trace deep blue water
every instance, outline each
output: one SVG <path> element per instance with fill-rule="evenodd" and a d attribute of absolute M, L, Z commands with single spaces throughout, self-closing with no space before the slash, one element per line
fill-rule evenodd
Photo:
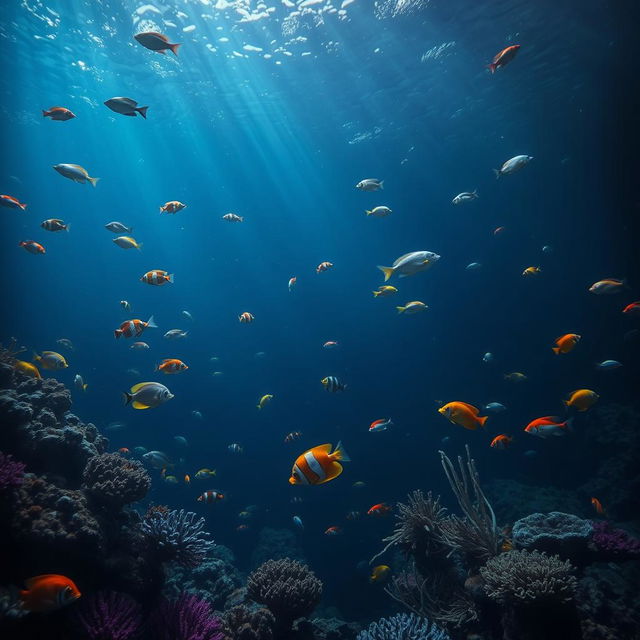
<path fill-rule="evenodd" d="M 270 17 L 245 23 L 233 9 L 216 9 L 213 2 L 169 2 L 136 15 L 143 2 L 41 2 L 3 3 L 1 108 L 4 133 L 1 191 L 29 204 L 26 212 L 3 209 L 1 217 L 5 307 L 2 332 L 34 350 L 59 349 L 68 357 L 69 368 L 55 376 L 71 385 L 76 372 L 90 385 L 86 394 L 74 390 L 74 412 L 101 427 L 124 420 L 127 429 L 109 435 L 113 449 L 139 446 L 164 451 L 177 461 L 177 477 L 206 466 L 219 470 L 215 481 L 168 487 L 156 471 L 150 500 L 206 514 L 214 539 L 233 548 L 245 569 L 262 525 L 293 529 L 292 514 L 303 517 L 300 547 L 335 599 L 355 586 L 368 590 L 353 609 L 384 599 L 355 567 L 378 550 L 391 521 L 345 522 L 347 511 L 400 500 L 414 487 L 445 492 L 437 449 L 457 455 L 468 442 L 484 477 L 570 486 L 588 473 L 569 440 L 535 441 L 521 430 L 533 417 L 562 412 L 562 397 L 576 387 L 595 388 L 605 403 L 633 401 L 639 347 L 622 336 L 636 326 L 620 309 L 638 297 L 631 211 L 637 212 L 637 198 L 629 199 L 628 159 L 620 148 L 626 110 L 614 106 L 621 84 L 623 10 L 601 2 L 406 2 L 407 10 L 390 18 L 391 3 L 353 2 L 342 19 L 315 6 L 296 18 L 279 2 Z M 294 458 L 308 447 L 341 440 L 352 458 L 341 477 L 323 487 L 293 488 L 287 482 Z M 400 288 L 395 297 L 374 299 L 371 292 L 383 282 L 377 267 L 414 250 L 431 250 L 443 257 L 429 272 L 389 283 Z M 510 410 L 490 420 L 485 433 L 464 431 L 437 414 L 438 401 L 503 402 Z M 122 405 L 121 392 L 146 379 L 166 383 L 176 397 L 161 408 L 141 412 Z M 112 333 L 127 317 L 146 319 L 153 314 L 160 328 L 143 334 L 152 349 L 137 353 Z M 154 28 L 183 44 L 178 57 L 155 54 L 133 41 L 133 33 Z M 116 115 L 102 104 L 112 96 L 128 96 L 149 107 L 147 120 Z M 103 226 L 113 219 L 132 226 L 142 251 L 119 249 Z M 632 289 L 606 299 L 587 293 L 588 286 L 603 277 L 629 277 Z M 51 166 L 76 162 L 101 179 L 95 189 L 63 179 Z M 514 42 L 523 45 L 514 62 L 493 76 L 484 68 L 496 52 Z M 535 157 L 523 171 L 496 181 L 491 170 L 518 153 Z M 550 351 L 554 338 L 569 331 L 583 335 L 574 353 L 558 358 Z M 154 365 L 167 356 L 185 360 L 190 370 L 174 377 L 153 373 Z M 175 273 L 174 285 L 150 287 L 138 279 L 151 268 Z M 77 119 L 55 123 L 39 114 L 55 104 L 71 108 Z M 396 315 L 395 304 L 422 299 L 430 310 L 413 317 Z M 506 453 L 489 449 L 490 438 L 499 433 L 514 434 L 514 446 Z M 209 487 L 228 493 L 223 504 L 201 505 L 195 498 Z M 353 186 L 367 176 L 385 179 L 382 193 L 362 193 Z M 325 393 L 319 380 L 333 374 L 349 385 L 344 394 Z M 72 224 L 70 233 L 47 233 L 38 225 L 53 216 Z M 259 506 L 248 531 L 238 534 L 238 513 L 247 505 Z M 29 255 L 16 245 L 29 238 L 44 244 L 45 256 Z M 370 422 L 390 416 L 396 426 L 385 433 L 367 433 Z M 612 357 L 625 365 L 615 373 L 597 372 L 593 364 Z M 172 199 L 188 204 L 178 215 L 159 215 L 159 206 Z M 384 203 L 394 210 L 386 219 L 369 219 L 363 211 Z M 476 188 L 479 200 L 454 208 L 452 196 Z M 514 386 L 501 378 L 506 371 L 525 371 L 530 381 Z M 161 336 L 172 327 L 190 331 L 185 341 L 168 342 Z M 330 525 L 344 526 L 345 535 L 328 540 L 322 533 Z M 532 264 L 543 268 L 539 278 L 525 279 L 520 272 Z M 275 394 L 270 405 L 258 412 L 256 402 L 265 393 Z M 55 340 L 71 338 L 76 351 L 64 353 Z M 220 220 L 229 211 L 245 217 L 240 225 Z M 303 431 L 300 442 L 284 445 L 286 433 Z M 243 310 L 256 316 L 249 326 L 237 322 Z M 326 259 L 336 266 L 318 275 L 315 267 Z M 189 440 L 184 452 L 172 440 L 177 434 Z M 240 456 L 226 449 L 234 441 L 245 447 Z M 326 340 L 339 340 L 338 350 L 322 350 Z M 122 298 L 132 302 L 133 315 L 119 308 Z M 474 260 L 483 264 L 478 272 L 464 270 Z M 486 350 L 496 355 L 493 364 L 482 363 Z M 286 290 L 291 276 L 298 277 L 294 292 Z M 350 487 L 360 479 L 368 485 L 358 492 Z"/>

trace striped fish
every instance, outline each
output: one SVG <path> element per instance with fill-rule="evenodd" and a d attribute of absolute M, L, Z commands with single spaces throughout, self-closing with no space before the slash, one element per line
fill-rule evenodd
<path fill-rule="evenodd" d="M 141 281 L 151 285 L 159 286 L 164 284 L 168 282 L 173 284 L 174 280 L 174 275 L 170 274 L 166 271 L 162 270 L 151 270 L 144 274 L 140 279 Z"/>
<path fill-rule="evenodd" d="M 340 391 L 344 391 L 348 386 L 339 381 L 337 377 L 333 376 L 328 376 L 321 380 L 321 382 L 326 391 L 334 393 Z"/>
<path fill-rule="evenodd" d="M 335 450 L 331 454 L 332 444 L 326 444 L 315 447 L 300 455 L 294 463 L 289 481 L 293 485 L 315 485 L 327 482 L 339 476 L 342 472 L 343 468 L 339 461 L 350 462 L 349 458 L 340 441 Z"/>

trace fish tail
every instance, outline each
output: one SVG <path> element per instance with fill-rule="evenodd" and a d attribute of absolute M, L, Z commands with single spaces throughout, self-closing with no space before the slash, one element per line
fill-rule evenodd
<path fill-rule="evenodd" d="M 488 420 L 488 416 L 484 416 L 482 417 L 478 417 L 478 420 L 481 426 L 484 426 L 487 420 Z"/>
<path fill-rule="evenodd" d="M 137 112 L 145 119 L 147 118 L 146 113 L 149 107 L 148 106 L 144 106 L 136 109 Z"/>
<path fill-rule="evenodd" d="M 244 221 L 244 217 L 243 216 L 239 216 L 239 220 L 242 222 Z"/>
<path fill-rule="evenodd" d="M 167 281 L 170 283 L 174 283 L 174 274 L 168 274 L 167 277 Z"/>
<path fill-rule="evenodd" d="M 380 189 L 383 190 L 384 180 L 381 180 L 379 183 Z"/>
<path fill-rule="evenodd" d="M 497 64 L 495 63 L 491 63 L 485 66 L 492 72 L 490 73 L 494 74 L 497 68 Z"/>
<path fill-rule="evenodd" d="M 169 44 L 168 46 L 174 55 L 177 57 L 178 53 L 177 55 L 178 48 L 181 46 L 181 43 L 177 44 Z"/>
<path fill-rule="evenodd" d="M 374 297 L 378 297 L 380 294 L 380 292 L 378 291 L 374 291 L 372 292 L 374 296 Z"/>
<path fill-rule="evenodd" d="M 101 178 L 93 177 L 87 177 L 87 179 L 91 184 L 95 189 L 97 183 L 100 179 Z"/>
<path fill-rule="evenodd" d="M 339 441 L 337 446 L 332 455 L 335 460 L 339 460 L 345 462 L 350 462 L 351 460 L 348 454 L 344 448 L 341 441 Z"/>
<path fill-rule="evenodd" d="M 164 206 L 160 206 L 159 209 L 160 213 L 164 212 L 165 211 L 165 207 Z"/>
<path fill-rule="evenodd" d="M 479 197 L 477 189 L 474 189 L 472 193 L 477 199 Z"/>
<path fill-rule="evenodd" d="M 400 313 L 404 313 L 404 312 L 406 309 L 406 307 L 402 306 L 397 306 L 396 308 L 399 314 Z"/>
<path fill-rule="evenodd" d="M 571 432 L 573 431 L 573 417 L 569 417 L 564 423 L 562 423 L 567 430 Z"/>
<path fill-rule="evenodd" d="M 143 246 L 143 243 L 136 243 L 135 247 L 137 250 L 141 250 Z"/>
<path fill-rule="evenodd" d="M 41 356 L 34 352 L 32 360 L 36 362 L 40 361 L 42 360 Z"/>
<path fill-rule="evenodd" d="M 393 274 L 394 272 L 394 268 L 392 267 L 387 267 L 379 265 L 376 267 L 381 270 L 384 274 L 384 282 L 388 281 Z"/>
<path fill-rule="evenodd" d="M 557 356 L 560 352 L 560 348 L 558 347 L 552 347 L 552 350 Z"/>
<path fill-rule="evenodd" d="M 157 328 L 157 324 L 156 326 L 154 319 L 154 317 L 153 315 L 148 319 L 147 324 L 147 328 Z"/>
<path fill-rule="evenodd" d="M 69 232 L 70 228 L 70 224 L 66 224 L 64 228 L 65 231 L 68 232 Z"/>
<path fill-rule="evenodd" d="M 493 170 L 495 174 L 497 180 L 500 177 L 501 173 L 501 171 L 497 169 L 493 169 Z"/>
<path fill-rule="evenodd" d="M 262 408 L 260 404 L 257 404 L 257 408 L 260 409 Z"/>
<path fill-rule="evenodd" d="M 372 214 L 372 210 L 365 210 L 366 215 L 369 216 Z"/>
<path fill-rule="evenodd" d="M 129 392 L 124 392 L 123 395 L 123 399 L 125 406 L 129 404 L 132 400 L 133 398 L 132 394 L 128 393 Z"/>
<path fill-rule="evenodd" d="M 87 392 L 86 391 L 88 387 L 88 384 L 86 383 L 85 382 L 82 386 L 83 391 Z"/>
<path fill-rule="evenodd" d="M 49 114 L 49 112 L 45 110 L 42 110 L 42 115 L 43 117 L 47 117 Z"/>
<path fill-rule="evenodd" d="M 114 330 L 114 335 L 116 339 L 119 339 L 123 332 L 121 331 L 123 330 L 117 329 L 119 330 Z"/>

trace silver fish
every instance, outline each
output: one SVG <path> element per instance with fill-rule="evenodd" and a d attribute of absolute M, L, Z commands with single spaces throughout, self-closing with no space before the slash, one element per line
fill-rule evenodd
<path fill-rule="evenodd" d="M 52 166 L 60 175 L 78 183 L 83 183 L 90 182 L 94 188 L 100 178 L 90 177 L 87 171 L 79 165 L 75 164 L 63 164 L 65 163 Z"/>
<path fill-rule="evenodd" d="M 105 225 L 105 228 L 110 231 L 117 234 L 126 233 L 130 233 L 133 231 L 133 227 L 128 227 L 122 223 L 117 221 L 112 221 Z"/>
<path fill-rule="evenodd" d="M 396 272 L 402 277 L 410 276 L 427 269 L 440 259 L 440 255 L 429 251 L 417 251 L 408 253 L 396 259 L 391 267 L 377 266 L 385 274 L 385 282 L 389 280 Z"/>
<path fill-rule="evenodd" d="M 526 155 L 518 155 L 506 161 L 499 170 L 494 168 L 494 172 L 497 178 L 503 175 L 508 175 L 517 172 L 527 165 L 534 158 Z"/>
<path fill-rule="evenodd" d="M 476 189 L 472 192 L 462 192 L 455 196 L 452 200 L 452 204 L 459 205 L 476 199 L 479 197 Z"/>
<path fill-rule="evenodd" d="M 150 466 L 156 469 L 160 469 L 165 468 L 170 465 L 170 458 L 163 452 L 155 450 L 146 453 L 142 455 L 142 459 Z"/>
<path fill-rule="evenodd" d="M 129 392 L 125 392 L 124 396 L 125 404 L 132 404 L 133 408 L 140 409 L 156 408 L 174 397 L 174 396 L 165 385 L 157 382 L 145 382 L 133 386 Z"/>
<path fill-rule="evenodd" d="M 188 331 L 186 331 L 179 329 L 171 329 L 164 334 L 164 338 L 171 340 L 179 339 L 184 338 L 188 335 Z"/>
<path fill-rule="evenodd" d="M 371 192 L 376 191 L 384 189 L 383 188 L 384 181 L 372 178 L 361 180 L 361 181 L 356 184 L 356 188 L 363 191 Z"/>

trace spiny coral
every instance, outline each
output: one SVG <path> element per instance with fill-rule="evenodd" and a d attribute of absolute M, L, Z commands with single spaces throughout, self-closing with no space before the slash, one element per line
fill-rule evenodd
<path fill-rule="evenodd" d="M 209 603 L 191 595 L 183 595 L 175 601 L 163 601 L 153 617 L 152 624 L 152 633 L 154 638 L 160 640 L 223 640 L 221 619 L 213 615 L 213 611 Z"/>
<path fill-rule="evenodd" d="M 134 599 L 123 593 L 103 591 L 82 599 L 77 611 L 77 618 L 79 625 L 82 629 L 85 637 L 91 640 L 131 640 L 137 636 L 141 629 L 142 625 L 141 607 Z"/>
<path fill-rule="evenodd" d="M 266 608 L 261 608 L 253 609 L 245 605 L 238 605 L 226 611 L 223 617 L 223 626 L 226 637 L 235 640 L 272 640 L 273 636 L 273 629 L 275 625 L 275 619 L 272 613 Z"/>
<path fill-rule="evenodd" d="M 0 493 L 7 492 L 18 487 L 22 484 L 24 475 L 25 465 L 21 462 L 14 460 L 11 455 L 7 455 L 0 451 Z"/>
<path fill-rule="evenodd" d="M 393 617 L 381 619 L 373 623 L 365 630 L 361 631 L 357 637 L 357 640 L 450 640 L 450 636 L 446 632 L 430 622 L 428 619 L 419 617 L 413 614 L 399 614 Z"/>
<path fill-rule="evenodd" d="M 632 557 L 637 557 L 640 553 L 640 540 L 632 537 L 623 529 L 615 528 L 608 521 L 597 521 L 593 523 L 593 532 L 591 540 L 594 548 L 598 551 L 612 556 L 617 558 Z"/>

